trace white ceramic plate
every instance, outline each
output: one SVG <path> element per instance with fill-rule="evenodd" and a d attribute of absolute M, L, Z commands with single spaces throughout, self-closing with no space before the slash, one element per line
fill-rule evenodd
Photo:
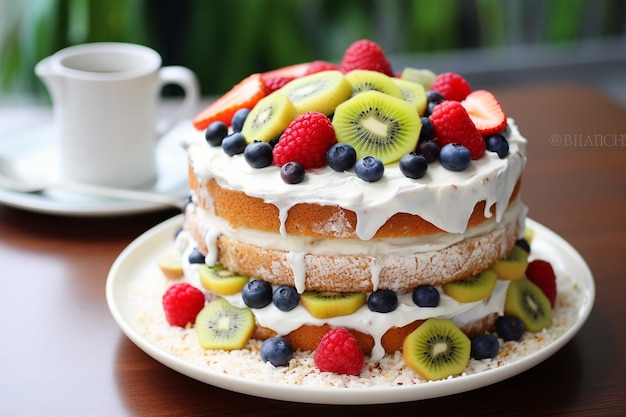
<path fill-rule="evenodd" d="M 53 190 L 40 193 L 22 193 L 0 188 L 0 203 L 31 211 L 60 215 L 87 216 L 108 216 L 147 212 L 162 209 L 167 206 L 157 203 L 92 196 Z M 24 171 L 25 176 L 28 176 L 28 170 L 44 170 L 44 174 L 40 173 L 36 176 L 58 177 L 58 165 L 53 148 L 55 131 L 53 124 L 49 122 L 41 125 L 36 124 L 28 129 L 22 129 L 18 133 L 4 134 L 0 141 L 0 158 L 19 158 L 20 171 Z M 180 147 L 180 142 L 191 123 L 187 120 L 179 124 L 161 140 L 157 148 L 157 159 L 158 179 L 152 184 L 138 190 L 178 197 L 184 198 L 188 193 L 187 176 L 187 159 L 185 151 Z"/>
<path fill-rule="evenodd" d="M 534 256 L 551 261 L 555 269 L 567 273 L 575 287 L 580 290 L 579 305 L 569 327 L 555 340 L 540 350 L 516 361 L 491 369 L 450 379 L 400 386 L 344 388 L 310 385 L 289 385 L 256 381 L 209 370 L 186 361 L 155 345 L 142 335 L 146 326 L 138 322 L 138 314 L 131 289 L 134 283 L 143 282 L 147 274 L 154 276 L 158 258 L 172 248 L 174 230 L 183 223 L 181 214 L 151 229 L 131 243 L 120 255 L 111 268 L 106 285 L 106 296 L 111 313 L 125 334 L 139 347 L 159 362 L 191 378 L 222 388 L 259 397 L 297 402 L 333 404 L 369 404 L 411 401 L 448 395 L 468 391 L 504 380 L 531 368 L 548 358 L 562 348 L 581 328 L 591 311 L 595 296 L 595 288 L 592 275 L 584 260 L 571 245 L 547 228 L 531 220 L 526 222 L 535 232 L 532 248 Z"/>

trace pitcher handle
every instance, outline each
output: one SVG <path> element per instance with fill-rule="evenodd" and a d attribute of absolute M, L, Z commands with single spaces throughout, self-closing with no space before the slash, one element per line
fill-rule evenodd
<path fill-rule="evenodd" d="M 184 95 L 183 101 L 176 110 L 173 115 L 166 119 L 158 122 L 156 129 L 157 137 L 161 137 L 167 133 L 180 121 L 187 117 L 190 117 L 199 104 L 199 85 L 196 76 L 190 69 L 180 66 L 167 66 L 160 69 L 158 74 L 159 76 L 160 88 L 168 84 L 178 85 L 183 89 Z"/>

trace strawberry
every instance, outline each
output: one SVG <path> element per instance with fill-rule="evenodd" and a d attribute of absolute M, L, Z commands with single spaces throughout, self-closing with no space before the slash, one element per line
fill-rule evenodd
<path fill-rule="evenodd" d="M 323 336 L 314 353 L 314 360 L 321 372 L 332 372 L 336 374 L 342 374 L 358 376 L 360 373 L 364 363 L 364 357 L 355 337 L 344 328 L 336 328 L 330 330 Z"/>
<path fill-rule="evenodd" d="M 197 130 L 201 130 L 206 129 L 213 121 L 220 121 L 230 126 L 232 118 L 235 112 L 242 108 L 252 108 L 262 98 L 266 95 L 265 86 L 262 79 L 261 74 L 256 73 L 249 76 L 236 85 L 229 91 L 208 106 L 197 115 L 193 120 L 193 124 Z"/>
<path fill-rule="evenodd" d="M 340 65 L 334 63 L 323 61 L 317 60 L 319 61 L 312 61 L 305 74 L 307 75 L 323 71 L 332 70 L 340 70 L 342 69 Z"/>
<path fill-rule="evenodd" d="M 335 131 L 330 120 L 326 115 L 316 112 L 307 112 L 295 118 L 281 135 L 278 142 L 273 150 L 273 161 L 277 166 L 281 166 L 289 162 L 299 162 L 305 169 L 321 167 L 326 164 L 326 152 L 336 141 Z"/>
<path fill-rule="evenodd" d="M 471 88 L 466 80 L 459 74 L 451 72 L 447 72 L 437 75 L 430 89 L 430 90 L 438 92 L 447 100 L 462 101 L 470 94 Z"/>
<path fill-rule="evenodd" d="M 266 79 L 277 77 L 288 77 L 297 78 L 306 75 L 309 67 L 312 63 L 307 62 L 305 63 L 295 64 L 268 71 L 261 74 L 263 79 L 268 78 Z"/>
<path fill-rule="evenodd" d="M 357 69 L 361 69 L 377 71 L 392 77 L 394 76 L 392 67 L 381 47 L 376 43 L 370 40 L 363 39 L 355 42 L 348 47 L 344 53 L 341 66 L 344 73 Z"/>
<path fill-rule="evenodd" d="M 540 288 L 550 301 L 552 307 L 554 308 L 556 300 L 557 291 L 556 276 L 550 263 L 543 260 L 534 260 L 528 263 L 526 271 L 526 277 Z"/>
<path fill-rule="evenodd" d="M 275 76 L 273 77 L 263 77 L 263 81 L 265 86 L 265 91 L 268 95 L 273 92 L 279 89 L 286 84 L 291 81 L 295 79 L 295 77 L 285 76 Z"/>
<path fill-rule="evenodd" d="M 436 106 L 435 106 L 429 118 L 433 126 L 438 145 L 442 147 L 447 144 L 452 143 L 458 143 L 464 146 L 470 151 L 472 159 L 479 159 L 484 154 L 486 147 L 485 141 L 473 123 L 464 107 L 457 101 L 447 100 Z"/>
<path fill-rule="evenodd" d="M 178 283 L 169 287 L 162 298 L 162 302 L 166 318 L 169 324 L 173 326 L 187 327 L 189 325 L 193 325 L 197 315 L 204 306 L 205 302 L 205 297 L 202 291 L 187 283 Z"/>
<path fill-rule="evenodd" d="M 485 90 L 476 90 L 469 94 L 461 103 L 468 113 L 476 127 L 483 136 L 501 132 L 506 126 L 507 121 L 506 116 L 499 103 L 493 94 Z"/>

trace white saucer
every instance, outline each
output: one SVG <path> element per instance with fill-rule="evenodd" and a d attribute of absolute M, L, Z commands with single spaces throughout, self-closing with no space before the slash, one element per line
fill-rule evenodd
<path fill-rule="evenodd" d="M 160 210 L 167 206 L 157 203 L 92 196 L 53 190 L 40 193 L 22 193 L 0 188 L 0 204 L 37 212 L 61 215 L 88 216 L 109 216 L 130 214 Z M 21 130 L 17 133 L 5 134 L 0 137 L 0 157 L 19 159 L 21 169 L 45 170 L 45 176 L 58 177 L 57 163 L 53 147 L 55 133 L 53 124 L 49 122 L 44 124 Z M 160 141 L 157 150 L 157 180 L 152 184 L 138 189 L 144 191 L 179 197 L 183 199 L 188 193 L 187 176 L 187 156 L 180 143 L 187 132 L 191 132 L 192 126 L 188 119 L 180 123 Z"/>

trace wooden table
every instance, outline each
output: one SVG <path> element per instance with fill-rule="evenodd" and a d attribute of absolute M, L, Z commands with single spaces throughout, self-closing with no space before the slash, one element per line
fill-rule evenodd
<path fill-rule="evenodd" d="M 530 208 L 529 216 L 560 234 L 582 254 L 593 272 L 597 288 L 596 304 L 585 326 L 561 351 L 536 367 L 506 381 L 466 393 L 418 402 L 368 406 L 331 406 L 281 402 L 242 395 L 206 385 L 171 370 L 147 356 L 124 336 L 110 315 L 105 300 L 105 280 L 113 260 L 132 239 L 154 225 L 176 214 L 176 210 L 113 218 L 74 218 L 39 214 L 0 206 L 0 322 L 4 331 L 0 345 L 0 416 L 44 415 L 103 415 L 308 416 L 320 415 L 355 416 L 364 414 L 397 416 L 432 415 L 584 416 L 626 414 L 626 334 L 623 319 L 626 315 L 625 245 L 626 241 L 626 111 L 594 90 L 578 85 L 541 85 L 495 91 L 507 113 L 515 117 L 529 141 L 529 160 L 523 182 L 523 198 Z"/>

